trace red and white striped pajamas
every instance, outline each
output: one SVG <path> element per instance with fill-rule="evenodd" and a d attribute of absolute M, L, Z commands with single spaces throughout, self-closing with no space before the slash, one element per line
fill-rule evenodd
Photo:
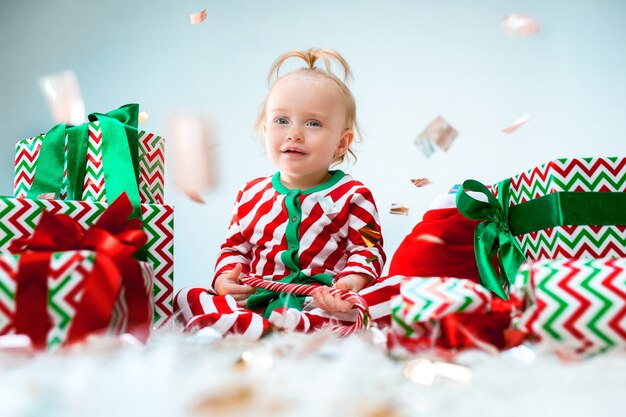
<path fill-rule="evenodd" d="M 377 209 L 370 191 L 360 182 L 339 170 L 330 172 L 332 177 L 322 185 L 307 190 L 287 189 L 280 181 L 279 174 L 250 181 L 239 190 L 233 210 L 229 227 L 216 262 L 215 277 L 234 268 L 237 263 L 242 264 L 242 274 L 265 279 L 299 282 L 304 277 L 313 277 L 313 281 L 330 283 L 342 276 L 355 273 L 369 275 L 374 279 L 373 284 L 360 292 L 370 306 L 371 319 L 387 324 L 390 314 L 388 303 L 390 296 L 398 294 L 399 278 L 378 281 L 385 261 L 382 239 L 368 246 L 358 229 L 366 228 L 381 233 Z M 231 296 L 216 296 L 214 291 L 197 288 L 185 288 L 176 295 L 175 304 L 188 328 L 213 325 L 221 320 L 220 329 L 228 327 L 226 323 L 232 322 L 230 331 L 247 334 L 252 337 L 260 335 L 267 327 L 267 322 L 260 315 L 238 307 Z M 269 319 L 300 331 L 307 331 L 318 328 L 332 320 L 348 322 L 354 320 L 352 313 L 341 314 L 324 312 L 307 299 L 302 312 L 292 309 L 277 309 Z"/>

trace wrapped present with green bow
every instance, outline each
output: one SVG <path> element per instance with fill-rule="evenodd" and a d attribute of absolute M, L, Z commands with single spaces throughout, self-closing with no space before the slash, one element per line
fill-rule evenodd
<path fill-rule="evenodd" d="M 96 331 L 110 334 L 131 333 L 143 341 L 149 336 L 153 313 L 152 294 L 153 278 L 151 264 L 138 261 L 133 255 L 145 244 L 147 237 L 137 219 L 127 220 L 132 211 L 132 206 L 124 193 L 106 209 L 92 227 L 85 228 L 71 216 L 44 211 L 39 217 L 37 226 L 32 234 L 14 240 L 6 252 L 0 254 L 0 286 L 2 294 L 0 298 L 0 335 L 16 333 L 28 336 L 36 349 L 51 349 L 80 340 Z"/>
<path fill-rule="evenodd" d="M 558 159 L 502 181 L 493 186 L 493 193 L 484 185 L 474 180 L 465 181 L 457 194 L 456 205 L 460 212 L 470 219 L 482 221 L 475 230 L 475 252 L 481 283 L 500 297 L 507 298 L 508 292 L 520 266 L 524 260 L 576 258 L 626 257 L 626 157 L 569 158 Z"/>
<path fill-rule="evenodd" d="M 26 153 L 24 146 L 16 170 L 17 198 L 0 197 L 0 250 L 5 250 L 14 239 L 22 238 L 33 232 L 37 220 L 44 210 L 71 215 L 84 227 L 91 227 L 107 208 L 107 204 L 125 193 L 128 197 L 133 208 L 131 218 L 143 220 L 143 229 L 148 236 L 147 244 L 138 251 L 138 258 L 147 260 L 151 264 L 154 274 L 154 323 L 158 326 L 171 316 L 173 304 L 173 207 L 152 202 L 141 203 L 150 199 L 141 190 L 141 153 L 154 155 L 154 150 L 142 149 L 142 139 L 147 137 L 137 130 L 138 106 L 132 103 L 105 114 L 93 113 L 89 115 L 89 123 L 77 126 L 57 125 L 38 139 L 38 149 L 30 149 L 35 153 Z M 93 145 L 94 135 L 100 136 L 99 151 L 94 153 L 90 149 Z M 103 179 L 102 188 L 92 187 L 95 177 L 101 175 Z M 26 180 L 24 160 L 31 164 L 30 179 Z M 100 174 L 94 175 L 91 166 L 98 168 Z M 85 198 L 97 190 L 92 198 Z"/>
<path fill-rule="evenodd" d="M 142 204 L 164 204 L 164 193 L 165 141 L 163 137 L 138 129 L 138 105 L 130 104 L 105 114 L 94 113 L 89 116 L 89 122 L 78 126 L 58 126 L 47 133 L 19 141 L 16 145 L 14 180 L 14 195 L 19 198 L 25 198 L 34 195 L 31 191 L 37 170 L 64 174 L 59 178 L 54 179 L 62 183 L 57 198 L 63 199 L 107 202 L 110 195 L 106 192 L 111 183 L 116 181 L 113 175 L 119 164 L 120 147 L 125 145 L 122 141 L 127 141 L 130 154 L 126 158 L 132 162 L 134 171 L 138 173 L 139 196 Z M 112 128 L 111 120 L 117 121 L 124 131 Z"/>

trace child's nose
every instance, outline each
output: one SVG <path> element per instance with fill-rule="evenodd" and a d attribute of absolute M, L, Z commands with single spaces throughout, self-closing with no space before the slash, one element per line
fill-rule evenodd
<path fill-rule="evenodd" d="M 287 140 L 295 141 L 299 141 L 298 142 L 303 140 L 303 135 L 302 131 L 299 127 L 295 126 L 292 125 L 288 131 L 287 134 Z"/>

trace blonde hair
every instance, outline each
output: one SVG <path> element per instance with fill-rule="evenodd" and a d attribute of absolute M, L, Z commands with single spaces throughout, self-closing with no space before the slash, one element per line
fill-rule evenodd
<path fill-rule="evenodd" d="M 267 80 L 269 88 L 268 93 L 261 104 L 259 113 L 256 124 L 257 132 L 259 132 L 265 116 L 267 99 L 277 81 L 282 78 L 291 75 L 299 74 L 308 75 L 319 77 L 332 81 L 339 89 L 345 98 L 346 108 L 346 129 L 352 129 L 360 138 L 361 134 L 356 118 L 356 103 L 351 91 L 346 84 L 349 79 L 352 78 L 352 72 L 347 62 L 342 55 L 333 50 L 322 48 L 315 49 L 311 48 L 303 52 L 295 50 L 289 51 L 283 54 L 276 59 L 269 71 Z M 279 74 L 281 66 L 290 58 L 301 58 L 306 64 L 306 66 L 289 72 L 281 76 Z M 339 79 L 332 71 L 331 66 L 331 59 L 335 60 L 343 70 L 344 74 L 343 80 Z M 346 154 L 342 154 L 337 156 L 333 162 L 338 164 L 344 161 Z M 350 147 L 346 152 L 352 160 L 356 163 L 356 156 Z M 318 60 L 323 61 L 325 69 L 314 66 Z"/>

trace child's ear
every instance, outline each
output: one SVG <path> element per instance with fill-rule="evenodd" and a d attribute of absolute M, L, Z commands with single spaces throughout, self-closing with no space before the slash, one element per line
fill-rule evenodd
<path fill-rule="evenodd" d="M 337 150 L 337 154 L 342 155 L 346 153 L 350 147 L 354 139 L 354 131 L 350 129 L 346 129 L 342 134 L 342 135 L 338 144 Z"/>

